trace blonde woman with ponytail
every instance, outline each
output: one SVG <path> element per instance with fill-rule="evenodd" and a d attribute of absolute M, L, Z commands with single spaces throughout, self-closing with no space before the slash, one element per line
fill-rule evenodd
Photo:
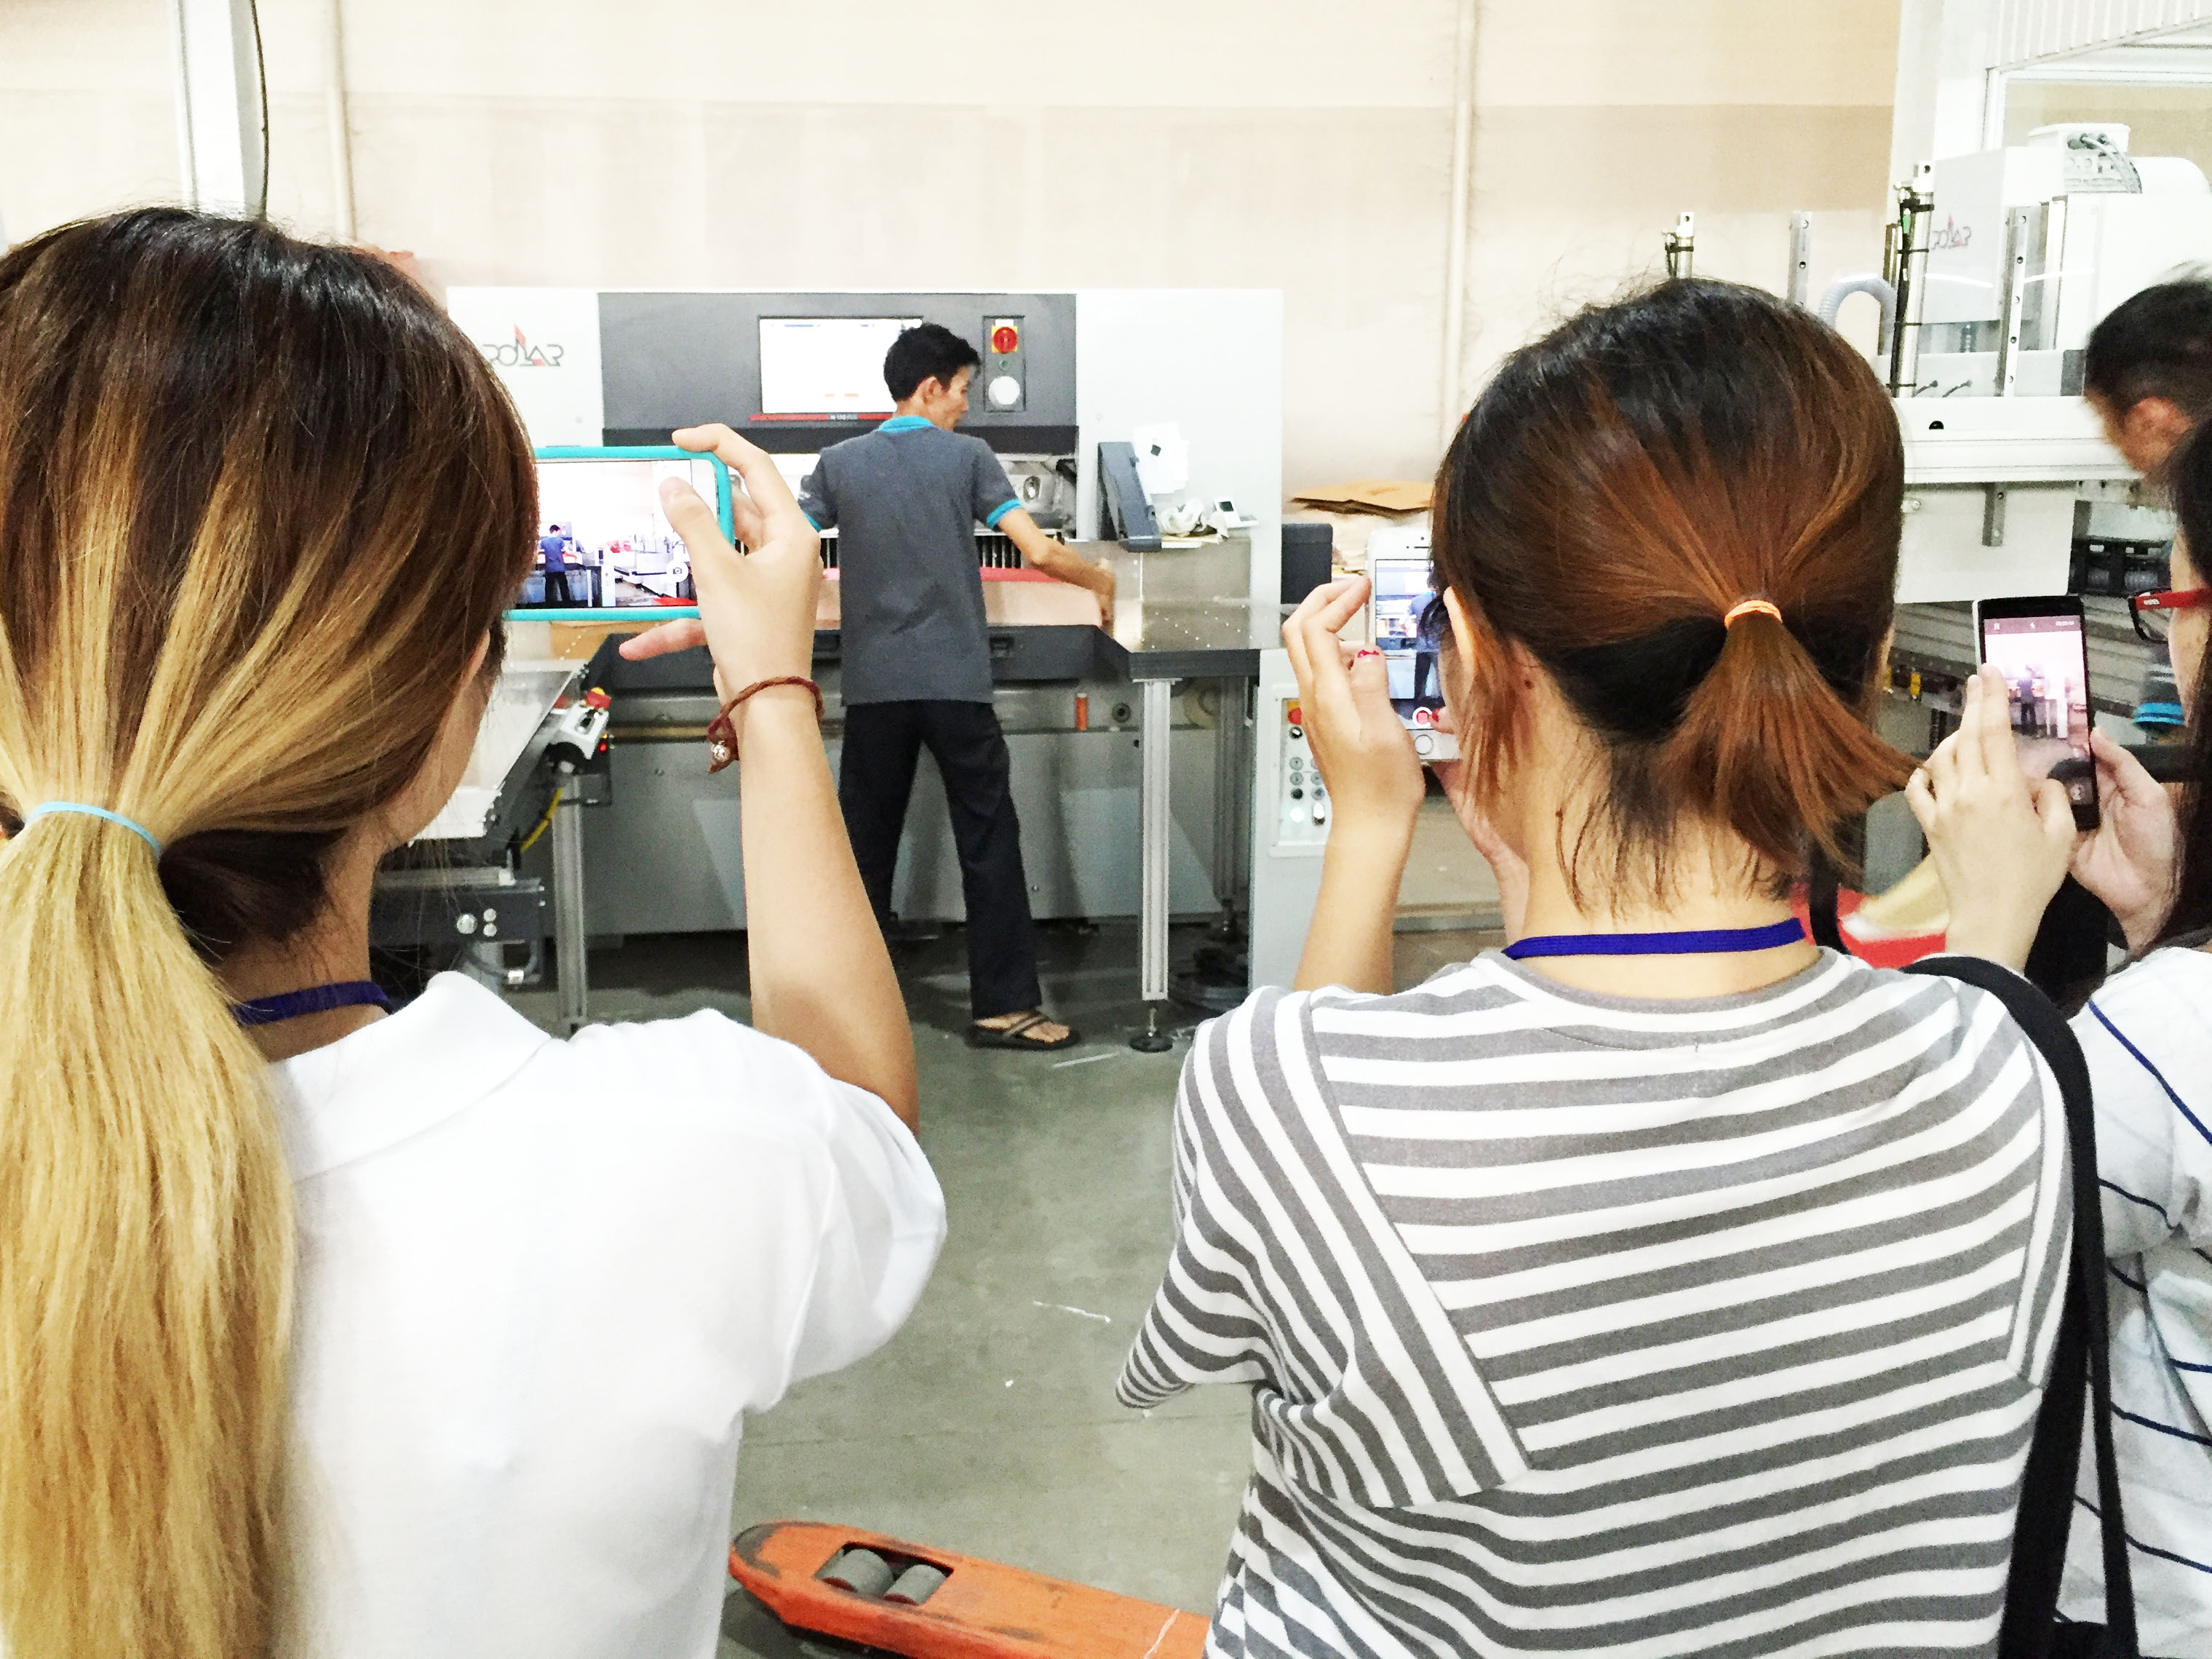
<path fill-rule="evenodd" d="M 710 1655 L 741 1415 L 885 1340 L 920 1294 L 943 1231 L 942 1199 L 916 1145 L 912 1048 L 897 992 L 845 843 L 809 700 L 785 687 L 748 703 L 742 733 L 755 1030 L 710 1015 L 551 1040 L 458 975 L 391 1016 L 346 992 L 368 978 L 368 899 L 378 860 L 434 817 L 464 767 L 500 652 L 499 619 L 526 570 L 536 493 L 528 441 L 482 358 L 421 289 L 377 260 L 249 225 L 161 209 L 62 228 L 0 258 L 0 1652 L 10 1659 Z M 693 498 L 668 503 L 691 549 L 716 672 L 732 685 L 806 672 L 817 567 L 811 533 L 765 459 L 724 430 L 678 435 L 720 452 L 746 483 L 740 556 Z M 304 992 L 314 1012 L 249 1026 L 246 1005 Z"/>

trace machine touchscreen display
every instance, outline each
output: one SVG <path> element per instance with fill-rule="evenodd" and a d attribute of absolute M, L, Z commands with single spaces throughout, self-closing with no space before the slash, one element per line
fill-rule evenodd
<path fill-rule="evenodd" d="M 894 409 L 883 372 L 886 353 L 901 331 L 920 325 L 921 318 L 763 318 L 759 320 L 760 415 L 766 418 L 855 418 L 890 415 Z"/>
<path fill-rule="evenodd" d="M 1981 660 L 1999 669 L 2007 684 L 2010 720 L 2022 764 L 2031 776 L 2047 775 L 2063 784 L 2078 827 L 2090 830 L 2100 821 L 2095 770 L 2090 743 L 2091 719 L 2083 617 L 2078 599 L 1986 600 L 1977 606 Z"/>
<path fill-rule="evenodd" d="M 1424 761 L 1456 758 L 1456 742 L 1450 733 L 1437 729 L 1443 704 L 1433 625 L 1425 632 L 1423 623 L 1433 596 L 1431 562 L 1424 558 L 1370 558 L 1370 638 L 1383 657 L 1393 706 L 1403 724 L 1414 733 L 1416 752 Z"/>
<path fill-rule="evenodd" d="M 540 456 L 538 466 L 539 506 L 536 557 L 521 599 L 525 608 L 618 608 L 687 604 L 692 597 L 688 550 L 662 511 L 659 491 L 662 481 L 673 477 L 687 482 L 709 505 L 727 500 L 717 460 L 704 455 L 653 457 L 599 456 L 554 459 Z"/>

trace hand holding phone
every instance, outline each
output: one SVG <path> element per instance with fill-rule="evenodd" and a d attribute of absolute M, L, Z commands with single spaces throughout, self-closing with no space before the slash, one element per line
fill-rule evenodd
<path fill-rule="evenodd" d="M 2007 681 L 1986 665 L 1966 684 L 1960 724 L 1907 782 L 1906 799 L 1927 836 L 1950 911 L 1946 948 L 2022 969 L 2045 909 L 2063 880 L 2078 838 L 2064 786 L 2052 779 L 2023 775 L 2018 739 L 2010 727 Z"/>
<path fill-rule="evenodd" d="M 1455 735 L 1444 726 L 1440 654 L 1443 612 L 1436 605 L 1431 564 L 1428 557 L 1370 557 L 1370 637 L 1383 660 L 1391 704 L 1401 724 L 1413 736 L 1416 754 L 1424 763 L 1456 760 L 1459 751 Z"/>
<path fill-rule="evenodd" d="M 620 654 L 634 661 L 705 643 L 713 659 L 718 686 L 726 698 L 759 679 L 810 675 L 816 601 L 822 578 L 817 537 L 768 455 L 720 422 L 678 431 L 678 444 L 714 454 L 739 475 L 744 488 L 731 497 L 727 511 L 744 554 L 734 548 L 708 503 L 680 481 L 665 482 L 661 498 L 669 518 L 686 543 L 699 592 L 701 618 L 666 623 L 623 642 Z"/>
<path fill-rule="evenodd" d="M 2078 596 L 2059 596 L 1984 599 L 1974 605 L 1979 659 L 2002 675 L 2021 764 L 2030 777 L 2050 777 L 2063 785 L 2077 828 L 2087 830 L 2097 829 L 2100 818 L 2096 764 L 2092 746 L 2092 720 L 2082 605 Z"/>

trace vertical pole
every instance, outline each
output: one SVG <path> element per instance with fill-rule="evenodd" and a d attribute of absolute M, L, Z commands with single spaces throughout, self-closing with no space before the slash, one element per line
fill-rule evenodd
<path fill-rule="evenodd" d="M 258 216 L 265 210 L 267 182 L 263 174 L 262 88 L 252 0 L 170 0 L 179 130 L 180 169 L 185 199 L 192 206 L 211 213 Z"/>
<path fill-rule="evenodd" d="M 563 781 L 551 830 L 555 939 L 560 1022 L 571 1035 L 587 1023 L 588 980 L 583 865 L 580 815 L 581 808 L 574 781 Z"/>
<path fill-rule="evenodd" d="M 2007 214 L 2002 262 L 2000 271 L 1998 339 L 1994 392 L 2001 398 L 2015 394 L 2027 301 L 2026 288 L 2036 209 L 2014 208 Z"/>
<path fill-rule="evenodd" d="M 1810 214 L 1802 210 L 1792 215 L 1790 223 L 1790 247 L 1788 297 L 1792 303 L 1801 307 L 1810 308 L 1810 262 L 1812 239 L 1812 225 Z"/>
<path fill-rule="evenodd" d="M 1895 264 L 1896 301 L 1893 317 L 1889 388 L 1893 396 L 1910 395 L 1917 382 L 1919 323 L 1924 310 L 1924 271 L 1934 201 L 1932 163 L 1920 163 L 1911 183 L 1899 186 Z"/>
<path fill-rule="evenodd" d="M 1250 772 L 1246 753 L 1246 682 L 1224 678 L 1214 683 L 1217 702 L 1213 870 L 1214 887 L 1229 933 L 1236 935 L 1245 846 L 1243 809 Z"/>
<path fill-rule="evenodd" d="M 1449 447 L 1463 414 L 1462 376 L 1464 341 L 1468 255 L 1472 180 L 1474 76 L 1474 56 L 1478 25 L 1478 0 L 1458 0 L 1455 33 L 1454 133 L 1448 221 L 1439 442 Z"/>
<path fill-rule="evenodd" d="M 1170 828 L 1170 763 L 1171 681 L 1147 680 L 1139 683 L 1140 789 L 1140 888 L 1139 904 L 1140 997 L 1147 1005 L 1148 1030 L 1133 1040 L 1132 1047 L 1155 1051 L 1169 1046 L 1158 1031 L 1158 1006 L 1168 995 L 1169 945 L 1168 932 Z"/>
<path fill-rule="evenodd" d="M 351 244 L 357 236 L 345 63 L 343 0 L 329 0 L 329 61 L 327 68 L 326 118 L 330 144 L 333 200 L 333 232 L 336 240 Z"/>

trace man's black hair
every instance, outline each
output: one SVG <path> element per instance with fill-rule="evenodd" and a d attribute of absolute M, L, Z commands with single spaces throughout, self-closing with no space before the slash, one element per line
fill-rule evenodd
<path fill-rule="evenodd" d="M 2173 402 L 2194 426 L 2212 415 L 2212 278 L 2197 276 L 2153 286 L 2129 298 L 2096 325 L 2087 341 L 2083 366 L 2083 388 L 2122 417 L 2145 398 L 2160 397 Z"/>
<path fill-rule="evenodd" d="M 940 325 L 927 322 L 902 331 L 888 350 L 883 368 L 887 388 L 895 402 L 908 399 L 924 381 L 933 378 L 948 386 L 961 369 L 980 368 L 980 355 L 969 342 Z"/>

